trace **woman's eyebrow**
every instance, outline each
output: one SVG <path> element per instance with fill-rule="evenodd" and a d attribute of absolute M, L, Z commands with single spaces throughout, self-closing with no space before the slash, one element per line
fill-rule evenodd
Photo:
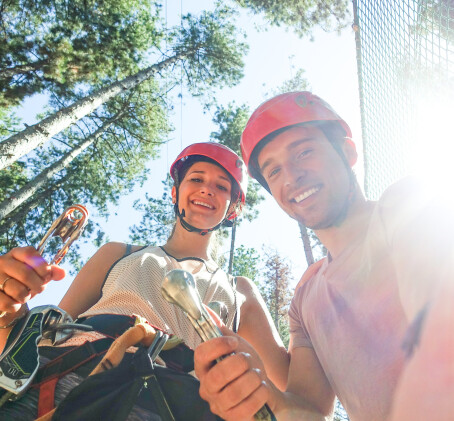
<path fill-rule="evenodd" d="M 191 175 L 195 173 L 200 174 L 206 174 L 206 171 L 200 170 L 194 170 L 190 172 L 190 176 Z M 218 178 L 220 178 L 229 182 L 230 182 L 230 179 L 227 177 L 223 175 L 219 175 Z"/>

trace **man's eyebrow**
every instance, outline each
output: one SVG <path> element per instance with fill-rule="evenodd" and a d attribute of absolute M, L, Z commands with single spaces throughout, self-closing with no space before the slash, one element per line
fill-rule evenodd
<path fill-rule="evenodd" d="M 314 136 L 307 136 L 309 137 L 304 137 L 293 142 L 289 145 L 287 147 L 288 151 L 294 149 L 303 143 L 306 142 L 314 140 Z M 268 166 L 272 163 L 273 159 L 273 157 L 268 158 L 259 169 L 261 174 L 263 174 L 263 172 L 266 168 Z"/>

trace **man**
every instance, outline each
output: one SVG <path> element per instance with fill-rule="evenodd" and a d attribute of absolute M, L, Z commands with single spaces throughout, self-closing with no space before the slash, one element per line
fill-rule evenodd
<path fill-rule="evenodd" d="M 357 156 L 349 127 L 326 102 L 309 92 L 293 92 L 280 95 L 262 104 L 252 115 L 242 135 L 242 153 L 250 174 L 266 188 L 288 215 L 312 229 L 328 250 L 328 256 L 308 269 L 297 287 L 289 312 L 291 335 L 289 349 L 291 360 L 286 392 L 281 392 L 269 381 L 254 350 L 237 337 L 219 338 L 199 346 L 195 353 L 196 373 L 201 381 L 201 396 L 210 402 L 212 410 L 227 420 L 249 419 L 266 402 L 278 419 L 326 419 L 332 415 L 336 395 L 353 420 L 388 420 L 398 382 L 407 364 L 418 351 L 418 343 L 428 307 L 452 249 L 452 230 L 444 211 L 411 180 L 402 181 L 388 189 L 378 202 L 369 202 L 364 197 L 351 168 L 355 164 Z M 233 352 L 237 353 L 213 366 L 213 361 L 218 357 Z"/>

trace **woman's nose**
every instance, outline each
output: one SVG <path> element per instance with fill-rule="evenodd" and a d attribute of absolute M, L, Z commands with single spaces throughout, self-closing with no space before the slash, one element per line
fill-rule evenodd
<path fill-rule="evenodd" d="M 209 196 L 212 196 L 213 194 L 213 189 L 208 185 L 205 185 L 201 186 L 200 192 Z"/>

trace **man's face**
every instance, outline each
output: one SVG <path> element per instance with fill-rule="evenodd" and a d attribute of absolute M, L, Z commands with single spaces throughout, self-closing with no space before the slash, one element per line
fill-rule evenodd
<path fill-rule="evenodd" d="M 269 186 L 273 196 L 283 210 L 290 216 L 310 228 L 315 230 L 327 228 L 339 222 L 343 215 L 349 198 L 350 186 L 349 172 L 341 158 L 320 129 L 310 126 L 295 126 L 278 135 L 263 148 L 258 157 L 259 168 Z M 342 147 L 348 158 L 351 145 L 345 142 Z"/>

